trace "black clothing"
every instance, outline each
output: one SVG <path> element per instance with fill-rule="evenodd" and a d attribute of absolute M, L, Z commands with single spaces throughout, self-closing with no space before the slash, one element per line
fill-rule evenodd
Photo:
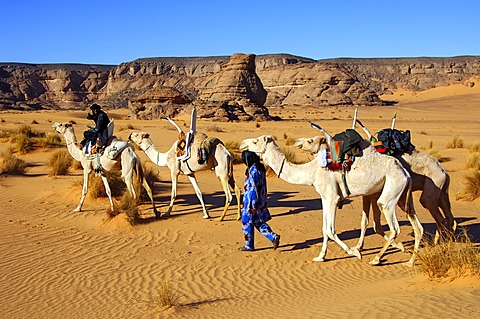
<path fill-rule="evenodd" d="M 87 116 L 88 119 L 92 119 L 95 123 L 95 127 L 94 127 L 89 130 L 84 132 L 84 138 L 81 145 L 85 145 L 87 141 L 91 141 L 92 145 L 96 144 L 98 138 L 100 148 L 105 147 L 107 142 L 108 136 L 108 125 L 110 121 L 107 114 L 103 110 L 99 110 L 93 113 L 89 113 Z"/>

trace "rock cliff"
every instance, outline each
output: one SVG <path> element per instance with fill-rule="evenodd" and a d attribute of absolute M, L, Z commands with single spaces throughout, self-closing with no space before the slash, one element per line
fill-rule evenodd
<path fill-rule="evenodd" d="M 146 112 L 142 116 L 146 118 L 166 115 L 169 111 L 173 116 L 192 102 L 199 107 L 199 116 L 222 120 L 258 120 L 269 119 L 268 108 L 275 106 L 291 106 L 382 105 L 387 104 L 378 96 L 400 88 L 419 91 L 441 86 L 466 83 L 471 77 L 480 75 L 480 57 L 470 56 L 443 58 L 427 58 L 355 59 L 347 58 L 316 60 L 284 54 L 276 54 L 256 56 L 247 54 L 236 54 L 232 56 L 177 58 L 158 58 L 140 59 L 115 66 L 97 65 L 76 65 L 72 64 L 42 65 L 11 63 L 0 63 L 0 109 L 29 109 L 50 108 L 55 109 L 84 108 L 94 101 L 111 108 L 130 107 L 133 112 Z"/>

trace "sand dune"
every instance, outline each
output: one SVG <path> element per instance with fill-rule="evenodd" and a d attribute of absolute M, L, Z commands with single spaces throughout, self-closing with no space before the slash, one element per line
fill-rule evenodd
<path fill-rule="evenodd" d="M 392 248 L 388 250 L 381 266 L 373 267 L 367 263 L 381 248 L 383 240 L 369 228 L 362 260 L 346 255 L 338 245 L 330 241 L 326 263 L 315 263 L 311 259 L 319 254 L 322 241 L 322 219 L 319 197 L 312 187 L 291 185 L 275 177 L 268 178 L 272 226 L 283 238 L 277 252 L 260 234 L 256 234 L 257 252 L 245 253 L 236 250 L 242 243 L 241 225 L 235 220 L 237 204 L 235 198 L 224 222 L 202 219 L 201 207 L 187 178 L 180 177 L 178 196 L 171 218 L 155 220 L 148 202 L 141 206 L 142 222 L 132 227 L 120 215 L 112 220 L 107 219 L 108 199 L 87 199 L 82 213 L 72 213 L 80 198 L 82 171 L 72 171 L 70 175 L 54 178 L 47 175 L 46 161 L 53 152 L 38 149 L 22 158 L 33 164 L 24 176 L 0 175 L 0 243 L 1 247 L 0 318 L 243 318 L 252 317 L 303 318 L 470 318 L 479 316 L 480 279 L 469 277 L 440 282 L 429 280 L 415 268 L 407 268 L 402 265 L 411 256 Z M 388 126 L 394 111 L 398 112 L 397 128 L 411 130 L 414 144 L 420 148 L 432 143 L 446 161 L 442 163 L 452 177 L 450 195 L 454 214 L 460 226 L 466 227 L 476 242 L 480 242 L 479 212 L 480 202 L 456 201 L 455 196 L 462 188 L 468 149 L 445 149 L 446 142 L 456 135 L 462 136 L 467 146 L 479 141 L 480 95 L 464 95 L 417 102 L 402 102 L 391 108 L 359 108 L 359 116 L 372 132 Z M 329 108 L 307 109 L 272 109 L 273 114 L 290 120 L 278 122 L 246 123 L 216 123 L 200 120 L 197 129 L 204 130 L 213 125 L 222 128 L 222 132 L 206 132 L 227 141 L 268 134 L 275 135 L 282 146 L 285 142 L 285 134 L 292 138 L 317 135 L 305 120 L 309 118 L 334 134 L 351 126 L 352 108 Z M 78 137 L 88 122 L 82 112 L 41 111 L 32 113 L 6 112 L 1 114 L 4 130 L 28 123 L 36 131 L 50 131 L 52 122 L 75 119 Z M 177 136 L 168 121 L 125 121 L 126 110 L 113 110 L 108 113 L 115 118 L 117 136 L 125 139 L 130 131 L 125 129 L 129 123 L 138 130 L 149 132 L 160 151 L 166 151 Z M 359 233 L 361 204 L 360 198 L 352 198 L 352 202 L 338 211 L 336 228 L 339 235 L 350 247 L 357 243 Z M 224 203 L 224 194 L 213 172 L 200 172 L 197 177 L 208 209 L 213 217 L 219 217 Z M 159 174 L 160 182 L 154 185 L 155 199 L 162 214 L 167 210 L 170 196 L 169 174 L 166 168 L 156 169 L 139 150 L 140 157 Z M 164 310 L 155 303 L 162 282 L 168 282 L 180 295 L 180 306 Z M 412 229 L 403 213 L 398 212 L 402 232 L 398 238 L 410 249 L 413 244 Z M 434 231 L 434 221 L 428 212 L 421 207 L 415 194 L 416 208 L 426 231 Z M 244 166 L 235 165 L 235 180 L 242 185 Z M 9 145 L 3 142 L 0 146 L 3 150 Z M 298 156 L 309 157 L 296 150 Z M 39 124 L 31 124 L 34 118 Z"/>

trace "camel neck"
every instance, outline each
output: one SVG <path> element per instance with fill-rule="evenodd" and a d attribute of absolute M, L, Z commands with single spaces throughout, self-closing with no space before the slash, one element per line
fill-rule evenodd
<path fill-rule="evenodd" d="M 315 179 L 316 171 L 319 166 L 318 161 L 316 158 L 311 162 L 303 164 L 295 164 L 288 161 L 277 145 L 270 144 L 263 155 L 263 159 L 266 164 L 272 168 L 279 178 L 293 184 L 306 185 L 312 185 Z"/>
<path fill-rule="evenodd" d="M 166 157 L 167 159 L 166 153 L 162 153 L 157 150 L 154 146 L 152 141 L 146 139 L 142 141 L 141 147 L 142 149 L 150 160 L 154 163 L 159 166 L 167 166 L 167 164 Z"/>

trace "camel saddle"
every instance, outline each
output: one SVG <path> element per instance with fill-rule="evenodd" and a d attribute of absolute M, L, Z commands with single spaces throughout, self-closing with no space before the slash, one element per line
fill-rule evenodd
<path fill-rule="evenodd" d="M 212 149 L 214 146 L 220 143 L 223 144 L 218 138 L 214 137 L 208 137 L 202 141 L 197 151 L 197 163 L 201 165 L 205 163 L 208 159 Z"/>

